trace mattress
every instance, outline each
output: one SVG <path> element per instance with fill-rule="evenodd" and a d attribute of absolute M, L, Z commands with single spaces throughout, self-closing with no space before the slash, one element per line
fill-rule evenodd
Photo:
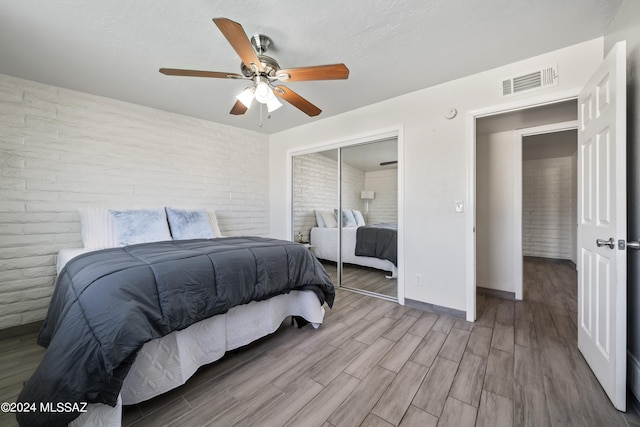
<path fill-rule="evenodd" d="M 72 259 L 79 255 L 93 251 L 91 249 L 79 248 L 66 248 L 60 250 L 57 257 L 56 268 L 57 274 L 59 274 L 63 267 Z"/>
<path fill-rule="evenodd" d="M 311 323 L 317 329 L 324 319 L 325 310 L 319 303 L 318 298 L 313 291 L 293 291 L 261 301 L 256 301 L 232 308 L 226 313 L 203 320 L 184 329 L 145 343 L 125 378 L 116 407 L 103 404 L 89 404 L 86 411 L 68 425 L 76 427 L 83 426 L 120 426 L 122 417 L 122 405 L 136 404 L 162 394 L 183 384 L 196 372 L 199 367 L 222 358 L 227 351 L 241 347 L 276 331 L 287 316 L 301 316 Z M 71 258 L 89 251 L 84 249 L 63 249 L 58 255 L 58 272 Z"/>
<path fill-rule="evenodd" d="M 356 256 L 355 253 L 357 227 L 344 227 L 342 230 L 342 240 L 343 244 L 342 257 L 342 262 L 369 267 L 391 272 L 391 277 L 397 277 L 397 267 L 390 261 L 373 257 Z M 335 262 L 338 262 L 338 228 L 315 227 L 311 229 L 310 240 L 314 253 L 317 258 Z"/>

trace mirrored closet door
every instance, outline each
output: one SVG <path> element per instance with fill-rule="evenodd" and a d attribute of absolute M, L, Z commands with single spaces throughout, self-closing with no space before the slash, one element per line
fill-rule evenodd
<path fill-rule="evenodd" d="M 294 240 L 307 245 L 314 254 L 320 254 L 324 266 L 335 284 L 339 286 L 339 278 L 337 264 L 339 259 L 338 248 L 339 238 L 336 217 L 334 211 L 339 205 L 339 166 L 338 161 L 339 149 L 294 156 L 292 167 L 293 190 L 292 199 L 293 213 L 292 211 L 293 236 Z"/>
<path fill-rule="evenodd" d="M 342 222 L 341 245 L 342 263 L 341 286 L 391 298 L 397 298 L 397 222 L 398 208 L 397 139 L 393 139 L 345 147 L 341 148 L 341 188 Z"/>
<path fill-rule="evenodd" d="M 356 291 L 390 299 L 397 299 L 397 225 L 398 207 L 397 138 L 349 146 L 332 150 L 293 156 L 293 231 L 294 240 L 306 243 L 332 276 L 336 285 Z"/>

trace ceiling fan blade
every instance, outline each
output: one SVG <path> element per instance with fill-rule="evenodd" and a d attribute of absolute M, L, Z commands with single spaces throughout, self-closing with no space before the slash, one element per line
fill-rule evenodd
<path fill-rule="evenodd" d="M 258 57 L 245 32 L 240 24 L 226 18 L 213 18 L 214 22 L 234 49 L 241 59 L 244 64 L 250 69 L 254 69 L 251 64 L 255 64 L 255 66 L 260 72 L 265 71 Z"/>
<path fill-rule="evenodd" d="M 159 72 L 166 75 L 179 76 L 205 77 L 214 78 L 243 78 L 243 76 L 239 74 L 235 73 L 230 73 L 209 71 L 191 70 L 168 68 L 160 68 Z"/>
<path fill-rule="evenodd" d="M 324 80 L 348 79 L 349 69 L 344 64 L 340 63 L 341 64 L 334 64 L 324 65 L 305 67 L 285 69 L 279 70 L 276 74 L 277 77 L 282 76 L 281 80 L 292 81 Z"/>
<path fill-rule="evenodd" d="M 230 112 L 230 114 L 235 115 L 241 115 L 245 114 L 248 109 L 243 103 L 238 100 L 237 100 Z"/>
<path fill-rule="evenodd" d="M 305 99 L 290 89 L 284 86 L 280 85 L 275 87 L 274 93 L 281 98 L 282 98 L 311 117 L 316 116 L 320 114 L 322 110 Z"/>

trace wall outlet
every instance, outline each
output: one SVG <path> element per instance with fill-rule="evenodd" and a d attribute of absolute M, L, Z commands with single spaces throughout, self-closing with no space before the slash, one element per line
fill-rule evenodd
<path fill-rule="evenodd" d="M 420 274 L 416 274 L 415 284 L 419 287 L 423 286 L 423 276 Z"/>
<path fill-rule="evenodd" d="M 463 213 L 464 211 L 464 203 L 461 201 L 454 201 L 454 207 L 455 213 Z"/>

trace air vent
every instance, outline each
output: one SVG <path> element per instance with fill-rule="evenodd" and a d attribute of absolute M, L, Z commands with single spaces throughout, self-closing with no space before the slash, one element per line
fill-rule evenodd
<path fill-rule="evenodd" d="M 554 86 L 558 84 L 558 79 L 557 66 L 551 66 L 527 74 L 511 77 L 502 81 L 502 96 L 510 96 L 550 86 Z"/>

